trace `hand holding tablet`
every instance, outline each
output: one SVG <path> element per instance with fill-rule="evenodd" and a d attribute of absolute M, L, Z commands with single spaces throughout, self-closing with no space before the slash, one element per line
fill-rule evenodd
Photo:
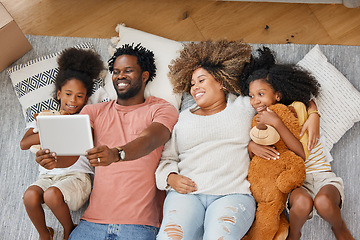
<path fill-rule="evenodd" d="M 37 123 L 39 131 L 40 144 L 42 149 L 48 149 L 52 152 L 54 152 L 59 156 L 76 156 L 85 155 L 86 150 L 93 148 L 93 142 L 89 116 L 80 114 L 78 115 L 62 115 L 40 116 L 37 117 Z M 60 162 L 59 165 L 63 165 Z"/>

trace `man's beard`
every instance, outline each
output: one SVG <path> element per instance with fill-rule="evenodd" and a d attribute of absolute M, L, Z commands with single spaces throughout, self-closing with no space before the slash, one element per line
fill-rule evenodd
<path fill-rule="evenodd" d="M 118 98 L 118 99 L 125 100 L 129 99 L 135 96 L 139 93 L 142 88 L 142 84 L 141 77 L 134 82 L 134 84 L 130 85 L 129 89 L 127 91 L 119 93 L 118 89 L 117 91 L 117 86 L 114 86 L 116 90 Z"/>

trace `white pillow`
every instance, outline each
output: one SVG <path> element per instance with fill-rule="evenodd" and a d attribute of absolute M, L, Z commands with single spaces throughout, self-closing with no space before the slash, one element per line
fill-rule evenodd
<path fill-rule="evenodd" d="M 360 121 L 360 92 L 349 82 L 347 78 L 332 65 L 328 61 L 325 55 L 321 52 L 320 48 L 317 44 L 313 49 L 308 52 L 302 60 L 298 62 L 298 65 L 309 71 L 318 81 L 321 85 L 321 90 L 319 96 L 315 99 L 318 109 L 321 114 L 320 123 L 321 132 L 326 136 L 326 146 L 329 151 L 337 141 L 353 126 L 355 122 Z"/>
<path fill-rule="evenodd" d="M 145 91 L 145 97 L 150 96 L 155 96 L 166 100 L 175 106 L 176 110 L 180 108 L 181 100 L 181 94 L 173 94 L 173 87 L 167 75 L 169 71 L 168 65 L 170 64 L 171 60 L 177 58 L 179 53 L 183 46 L 180 42 L 175 41 L 161 37 L 121 25 L 117 25 L 117 30 L 119 33 L 119 37 L 120 41 L 117 43 L 116 48 L 120 47 L 125 44 L 135 44 L 141 43 L 141 45 L 153 52 L 155 57 L 155 64 L 157 68 L 156 77 L 152 81 L 148 82 Z M 115 90 L 112 83 L 111 73 L 108 73 L 105 79 L 105 88 L 111 99 L 116 99 L 117 97 Z"/>
<path fill-rule="evenodd" d="M 53 99 L 53 93 L 55 88 L 54 81 L 58 72 L 57 56 L 61 54 L 61 51 L 55 53 L 40 57 L 24 64 L 16 65 L 8 70 L 15 92 L 21 104 L 25 119 L 26 127 L 28 127 L 31 122 L 35 121 L 33 115 L 46 109 L 53 110 L 60 110 L 60 105 Z M 103 79 L 99 78 L 95 82 L 92 96 L 88 99 L 88 104 L 91 104 L 104 101 L 108 101 L 109 99 L 107 92 L 103 89 Z M 82 43 L 75 46 L 75 48 L 88 49 L 93 49 L 93 45 L 89 43 Z"/>

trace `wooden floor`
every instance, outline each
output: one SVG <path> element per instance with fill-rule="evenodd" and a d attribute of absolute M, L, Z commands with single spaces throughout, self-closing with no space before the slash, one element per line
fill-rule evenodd
<path fill-rule="evenodd" d="M 340 4 L 310 4 L 276 3 L 221 2 L 206 0 L 86 0 L 0 0 L 13 17 L 25 34 L 57 36 L 106 38 L 116 36 L 115 28 L 117 24 L 124 23 L 130 27 L 175 40 L 184 41 L 194 41 L 223 38 L 232 39 L 242 39 L 250 43 L 284 43 L 315 44 L 360 45 L 360 8 L 355 9 L 347 8 Z"/>

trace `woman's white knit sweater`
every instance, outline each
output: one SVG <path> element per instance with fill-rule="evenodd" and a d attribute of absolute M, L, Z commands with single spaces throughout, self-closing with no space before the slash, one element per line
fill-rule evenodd
<path fill-rule="evenodd" d="M 198 190 L 193 194 L 222 195 L 236 193 L 250 194 L 249 188 L 250 184 L 247 180 L 248 167 L 250 161 L 248 153 L 247 146 L 250 140 L 249 134 L 252 119 L 255 113 L 250 104 L 248 97 L 237 97 L 230 95 L 227 103 L 227 107 L 222 111 L 213 115 L 207 116 L 199 116 L 191 112 L 192 107 L 181 112 L 178 121 L 173 130 L 171 139 L 167 143 L 164 148 L 161 159 L 156 174 L 157 187 L 162 190 L 169 189 L 167 185 L 167 178 L 170 173 L 174 172 L 192 179 L 197 185 Z"/>

